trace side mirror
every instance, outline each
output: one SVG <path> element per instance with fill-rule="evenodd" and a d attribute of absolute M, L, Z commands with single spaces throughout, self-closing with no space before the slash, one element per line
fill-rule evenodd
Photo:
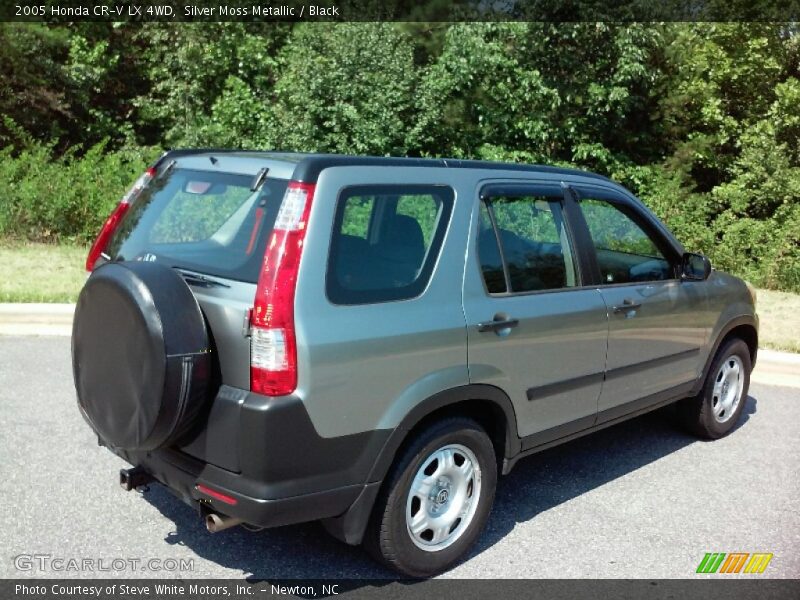
<path fill-rule="evenodd" d="M 682 258 L 681 269 L 682 278 L 685 280 L 699 281 L 706 280 L 710 275 L 712 268 L 710 260 L 704 255 L 696 253 L 685 253 Z"/>

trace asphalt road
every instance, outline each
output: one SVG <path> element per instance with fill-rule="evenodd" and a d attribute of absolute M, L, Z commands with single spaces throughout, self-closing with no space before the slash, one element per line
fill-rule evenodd
<path fill-rule="evenodd" d="M 490 524 L 472 555 L 445 577 L 476 578 L 696 578 L 695 569 L 706 552 L 769 552 L 775 554 L 763 577 L 800 578 L 800 390 L 753 383 L 741 425 L 727 439 L 702 443 L 672 427 L 662 410 L 523 460 L 500 484 Z M 0 548 L 0 577 L 42 576 L 216 577 L 272 579 L 298 578 L 383 578 L 392 574 L 374 565 L 362 551 L 333 540 L 315 523 L 254 533 L 239 528 L 211 536 L 193 511 L 157 485 L 144 494 L 122 492 L 115 481 L 123 462 L 98 445 L 76 409 L 67 338 L 0 337 L 0 504 L 4 511 Z M 151 561 L 149 570 L 128 567 L 120 571 L 58 571 L 38 569 L 17 570 L 13 558 L 19 554 L 95 560 L 95 568 L 111 568 L 113 559 Z M 194 559 L 192 572 L 167 571 L 177 565 L 169 560 Z"/>

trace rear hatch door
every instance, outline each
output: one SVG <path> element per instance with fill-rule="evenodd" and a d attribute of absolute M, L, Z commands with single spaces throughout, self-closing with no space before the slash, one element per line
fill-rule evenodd
<path fill-rule="evenodd" d="M 212 389 L 224 384 L 235 390 L 223 389 L 231 398 L 213 404 L 196 438 L 182 449 L 188 454 L 231 470 L 238 471 L 237 446 L 229 441 L 210 447 L 214 432 L 207 430 L 209 425 L 223 435 L 238 425 L 238 407 L 250 385 L 250 342 L 247 336 L 248 312 L 252 307 L 265 249 L 290 176 L 294 165 L 275 161 L 223 156 L 193 156 L 176 159 L 161 168 L 158 175 L 139 195 L 109 242 L 103 258 L 115 261 L 156 261 L 180 272 L 197 299 L 206 318 L 216 356 Z"/>

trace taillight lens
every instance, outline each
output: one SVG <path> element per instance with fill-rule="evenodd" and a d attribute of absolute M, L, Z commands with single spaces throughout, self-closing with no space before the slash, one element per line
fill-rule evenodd
<path fill-rule="evenodd" d="M 315 185 L 290 182 L 285 193 L 265 254 L 258 282 L 251 319 L 251 391 L 272 396 L 291 394 L 297 387 L 297 355 L 294 320 L 294 304 L 297 276 Z"/>
<path fill-rule="evenodd" d="M 88 254 L 85 267 L 87 271 L 92 271 L 101 255 L 105 250 L 111 237 L 116 230 L 133 201 L 150 182 L 155 176 L 157 172 L 155 168 L 148 168 L 136 181 L 130 189 L 125 194 L 104 223 Z"/>
<path fill-rule="evenodd" d="M 196 489 L 202 493 L 213 498 L 230 505 L 236 505 L 238 502 L 236 498 L 212 489 L 202 484 L 196 484 Z"/>

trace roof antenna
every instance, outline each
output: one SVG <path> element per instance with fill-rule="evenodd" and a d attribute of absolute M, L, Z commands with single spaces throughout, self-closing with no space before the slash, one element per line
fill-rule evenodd
<path fill-rule="evenodd" d="M 218 161 L 215 157 L 211 156 L 209 156 L 209 160 L 210 160 L 212 164 L 216 165 Z"/>

